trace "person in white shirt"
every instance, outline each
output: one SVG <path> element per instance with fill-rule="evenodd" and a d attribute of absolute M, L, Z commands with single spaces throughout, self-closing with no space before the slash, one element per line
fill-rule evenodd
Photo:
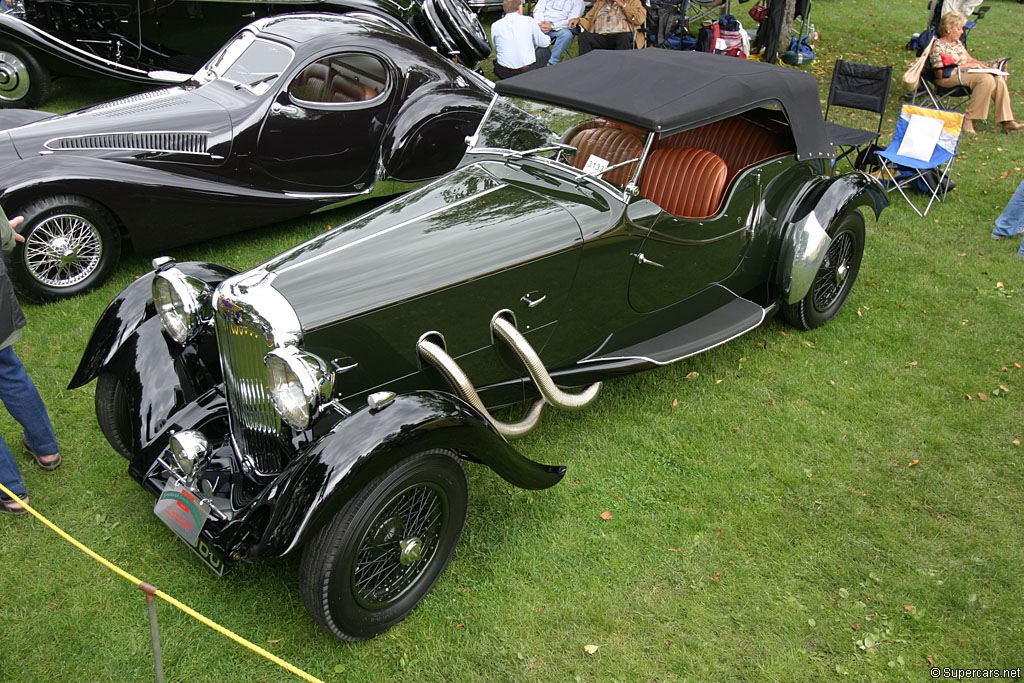
<path fill-rule="evenodd" d="M 491 36 L 496 52 L 495 75 L 499 80 L 511 77 L 546 65 L 550 57 L 550 39 L 541 29 L 535 20 L 522 14 L 522 0 L 504 0 L 503 6 L 504 16 L 492 24 Z"/>
<path fill-rule="evenodd" d="M 553 65 L 558 63 L 565 49 L 570 45 L 575 33 L 568 25 L 570 20 L 579 18 L 583 16 L 584 0 L 539 0 L 535 6 L 533 16 L 540 28 L 552 41 L 551 56 L 547 64 Z"/>

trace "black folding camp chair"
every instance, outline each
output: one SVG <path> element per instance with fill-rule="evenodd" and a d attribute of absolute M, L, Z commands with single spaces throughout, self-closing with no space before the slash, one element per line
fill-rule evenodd
<path fill-rule="evenodd" d="M 854 168 L 859 168 L 868 155 L 862 154 L 863 149 L 875 142 L 880 134 L 892 78 L 892 66 L 883 67 L 837 60 L 834 67 L 825 114 L 826 134 L 838 153 L 833 165 L 844 159 Z M 869 112 L 879 115 L 874 131 L 844 126 L 828 119 L 833 107 L 839 107 Z"/>

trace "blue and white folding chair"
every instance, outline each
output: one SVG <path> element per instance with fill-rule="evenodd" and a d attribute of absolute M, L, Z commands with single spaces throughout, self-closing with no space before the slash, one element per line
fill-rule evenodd
<path fill-rule="evenodd" d="M 926 215 L 935 200 L 944 201 L 964 122 L 964 114 L 960 112 L 936 109 L 909 104 L 903 104 L 891 144 L 886 149 L 878 152 L 884 172 L 891 184 L 920 216 Z M 926 192 L 930 200 L 922 212 L 904 190 L 911 185 Z"/>

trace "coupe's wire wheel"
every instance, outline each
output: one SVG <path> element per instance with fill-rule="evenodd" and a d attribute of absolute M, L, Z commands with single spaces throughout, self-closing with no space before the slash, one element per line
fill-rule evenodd
<path fill-rule="evenodd" d="M 81 216 L 72 214 L 59 214 L 44 219 L 26 238 L 24 248 L 24 258 L 27 269 L 38 282 L 51 287 L 70 287 L 88 278 L 99 266 L 103 253 L 103 242 L 99 231 L 93 223 Z"/>

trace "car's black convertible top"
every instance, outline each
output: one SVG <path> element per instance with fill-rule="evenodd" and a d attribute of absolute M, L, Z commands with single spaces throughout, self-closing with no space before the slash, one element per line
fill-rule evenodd
<path fill-rule="evenodd" d="M 650 50 L 616 51 L 596 50 L 586 55 L 560 63 L 557 67 L 534 70 L 496 84 L 496 91 L 505 95 L 524 97 L 611 118 L 664 134 L 669 134 L 730 117 L 757 106 L 779 104 L 790 122 L 800 160 L 834 157 L 834 150 L 824 131 L 817 81 L 810 74 L 753 60 L 731 59 L 718 55 L 690 51 Z"/>

